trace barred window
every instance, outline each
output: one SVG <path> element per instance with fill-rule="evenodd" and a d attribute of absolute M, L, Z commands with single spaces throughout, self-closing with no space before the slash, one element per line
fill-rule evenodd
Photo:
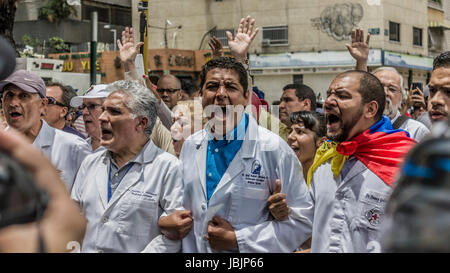
<path fill-rule="evenodd" d="M 263 45 L 288 45 L 288 26 L 275 26 L 273 27 L 263 27 L 262 30 L 262 41 Z"/>

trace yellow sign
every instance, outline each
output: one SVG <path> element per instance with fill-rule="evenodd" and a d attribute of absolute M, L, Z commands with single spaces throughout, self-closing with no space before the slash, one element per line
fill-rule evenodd
<path fill-rule="evenodd" d="M 82 59 L 81 64 L 82 62 L 83 71 L 90 71 L 90 60 L 86 61 L 83 61 Z M 98 61 L 96 61 L 96 70 L 99 71 L 100 71 L 100 66 Z"/>
<path fill-rule="evenodd" d="M 63 72 L 72 72 L 73 70 L 73 62 L 64 62 L 64 65 Z"/>

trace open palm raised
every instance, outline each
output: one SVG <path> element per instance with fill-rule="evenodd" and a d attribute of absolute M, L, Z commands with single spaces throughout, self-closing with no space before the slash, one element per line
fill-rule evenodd
<path fill-rule="evenodd" d="M 366 40 L 364 42 L 364 32 L 361 28 L 357 28 L 352 31 L 352 45 L 346 44 L 346 46 L 349 52 L 354 59 L 358 61 L 367 61 L 369 53 L 370 45 L 369 46 L 370 40 L 370 35 L 368 32 Z"/>
<path fill-rule="evenodd" d="M 245 17 L 247 18 L 242 18 L 237 32 L 233 40 L 232 33 L 228 31 L 226 32 L 228 39 L 228 45 L 234 57 L 239 61 L 243 61 L 247 58 L 247 53 L 251 44 L 259 30 L 259 28 L 254 29 L 255 19 L 253 19 L 249 16 Z"/>

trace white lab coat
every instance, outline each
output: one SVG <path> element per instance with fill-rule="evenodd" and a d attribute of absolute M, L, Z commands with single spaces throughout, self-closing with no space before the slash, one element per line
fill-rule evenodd
<path fill-rule="evenodd" d="M 411 138 L 418 142 L 422 141 L 422 139 L 430 134 L 430 131 L 423 123 L 416 120 L 410 118 L 410 119 L 406 120 L 400 127 L 399 129 L 402 129 L 406 131 L 410 134 L 410 138 Z M 401 116 L 400 112 L 397 112 L 397 114 L 394 119 L 392 119 L 391 123 L 394 124 L 397 119 Z"/>
<path fill-rule="evenodd" d="M 311 203 L 305 182 L 303 178 L 301 165 L 291 148 L 277 135 L 258 125 L 253 117 L 249 117 L 248 128 L 241 148 L 233 159 L 214 192 L 207 207 L 206 184 L 206 160 L 208 140 L 206 131 L 202 130 L 192 135 L 185 141 L 180 155 L 183 165 L 184 191 L 184 207 L 192 211 L 194 222 L 193 228 L 183 240 L 182 247 L 184 252 L 192 253 L 219 252 L 211 248 L 206 238 L 208 223 L 215 215 L 222 217 L 232 225 L 236 234 L 238 245 L 232 252 L 249 252 L 253 253 L 266 252 L 292 252 L 303 242 L 310 237 L 312 224 L 307 217 L 302 217 L 304 210 L 311 209 Z M 275 189 L 275 181 L 278 177 L 282 183 L 282 193 L 286 194 L 287 203 L 298 217 L 290 217 L 284 221 L 277 221 L 271 216 L 266 203 L 268 198 Z"/>
<path fill-rule="evenodd" d="M 181 172 L 181 164 L 177 158 L 170 154 L 159 149 L 150 139 L 147 144 L 133 162 L 135 163 L 124 177 L 112 196 L 110 202 L 107 201 L 108 173 L 110 165 L 109 151 L 102 150 L 87 157 L 83 163 L 78 173 L 72 193 L 72 199 L 78 202 L 88 222 L 86 231 L 82 246 L 82 252 L 179 252 L 181 245 L 181 241 L 173 241 L 162 235 L 158 227 L 158 221 L 161 216 L 165 216 L 176 210 L 182 210 L 183 187 Z"/>
<path fill-rule="evenodd" d="M 50 126 L 42 119 L 42 126 L 37 137 L 33 142 L 33 146 L 41 150 L 43 153 L 59 171 L 68 191 L 71 191 L 75 178 L 80 166 L 85 158 L 87 156 L 91 154 L 91 146 L 83 139 L 73 134 L 56 129 Z"/>
<path fill-rule="evenodd" d="M 387 201 L 393 189 L 387 185 L 361 162 L 352 156 L 344 165 L 342 169 L 349 168 L 343 180 L 341 175 L 335 179 L 331 170 L 331 162 L 324 163 L 316 170 L 312 178 L 310 192 L 314 205 L 314 220 L 312 238 L 312 252 L 338 252 L 343 253 L 379 252 L 381 248 L 380 243 L 380 227 L 384 219 L 384 212 Z"/>

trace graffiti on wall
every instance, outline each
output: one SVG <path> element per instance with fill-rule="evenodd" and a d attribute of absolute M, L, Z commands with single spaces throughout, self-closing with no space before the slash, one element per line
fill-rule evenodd
<path fill-rule="evenodd" d="M 338 41 L 346 40 L 347 39 L 351 39 L 351 33 L 353 28 L 356 27 L 363 17 L 363 13 L 364 13 L 362 5 L 358 3 L 341 3 L 326 7 L 322 12 L 320 17 L 311 19 L 313 27 L 315 27 L 333 38 Z"/>

